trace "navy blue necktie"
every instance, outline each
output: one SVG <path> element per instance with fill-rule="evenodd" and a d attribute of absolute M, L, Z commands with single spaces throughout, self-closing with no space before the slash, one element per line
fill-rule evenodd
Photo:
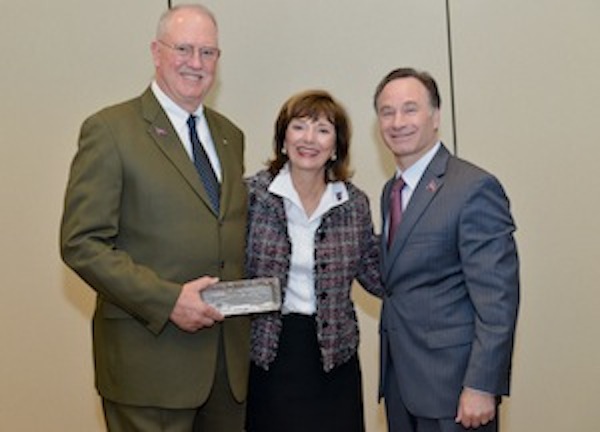
<path fill-rule="evenodd" d="M 194 164 L 208 195 L 214 210 L 219 214 L 220 186 L 212 166 L 198 136 L 196 128 L 196 116 L 190 115 L 187 121 L 190 139 L 192 146 L 194 160 Z"/>

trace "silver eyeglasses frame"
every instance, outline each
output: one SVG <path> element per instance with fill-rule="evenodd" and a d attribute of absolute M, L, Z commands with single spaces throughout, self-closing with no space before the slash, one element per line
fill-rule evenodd
<path fill-rule="evenodd" d="M 190 44 L 170 44 L 157 38 L 157 42 L 174 51 L 177 56 L 185 60 L 189 60 L 194 57 L 195 53 L 197 52 L 201 60 L 208 63 L 214 63 L 220 56 L 221 52 L 219 48 L 215 47 L 196 47 Z"/>

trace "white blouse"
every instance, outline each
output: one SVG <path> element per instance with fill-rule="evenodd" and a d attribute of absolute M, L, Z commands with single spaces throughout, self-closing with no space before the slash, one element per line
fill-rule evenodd
<path fill-rule="evenodd" d="M 269 187 L 270 192 L 283 198 L 286 213 L 288 233 L 292 249 L 290 267 L 282 308 L 283 313 L 298 313 L 308 315 L 316 313 L 316 302 L 314 284 L 314 240 L 316 231 L 321 224 L 322 216 L 334 207 L 340 205 L 348 200 L 348 192 L 344 182 L 332 182 L 328 183 L 317 208 L 310 216 L 306 215 L 300 199 L 293 185 L 287 163 L 274 179 Z"/>

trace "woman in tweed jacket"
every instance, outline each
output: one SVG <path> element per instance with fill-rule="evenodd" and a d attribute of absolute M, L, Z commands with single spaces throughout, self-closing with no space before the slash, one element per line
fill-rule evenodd
<path fill-rule="evenodd" d="M 279 277 L 283 292 L 282 312 L 258 315 L 253 321 L 252 340 L 252 361 L 248 401 L 247 432 L 287 431 L 364 432 L 361 374 L 357 352 L 359 333 L 355 310 L 350 295 L 353 280 L 357 279 L 366 290 L 380 297 L 383 293 L 379 272 L 379 247 L 374 233 L 368 199 L 365 194 L 348 181 L 350 128 L 346 112 L 326 91 L 308 91 L 293 96 L 283 105 L 275 126 L 275 153 L 267 168 L 248 180 L 249 196 L 248 239 L 246 257 L 247 277 Z"/>

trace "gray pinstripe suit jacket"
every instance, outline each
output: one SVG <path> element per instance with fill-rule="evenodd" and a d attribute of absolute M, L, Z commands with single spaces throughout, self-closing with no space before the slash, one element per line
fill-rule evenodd
<path fill-rule="evenodd" d="M 513 343 L 519 299 L 519 266 L 516 246 L 513 236 L 515 228 L 510 212 L 508 199 L 496 178 L 479 168 L 455 157 L 442 145 L 426 170 L 407 207 L 393 245 L 387 250 L 386 237 L 382 235 L 382 276 L 386 290 L 381 313 L 381 359 L 380 396 L 385 397 L 388 363 L 393 360 L 397 381 L 404 403 L 414 415 L 433 418 L 451 417 L 455 415 L 460 392 L 464 385 L 500 396 L 508 394 Z M 382 217 L 387 214 L 391 181 L 384 186 L 381 203 Z"/>

